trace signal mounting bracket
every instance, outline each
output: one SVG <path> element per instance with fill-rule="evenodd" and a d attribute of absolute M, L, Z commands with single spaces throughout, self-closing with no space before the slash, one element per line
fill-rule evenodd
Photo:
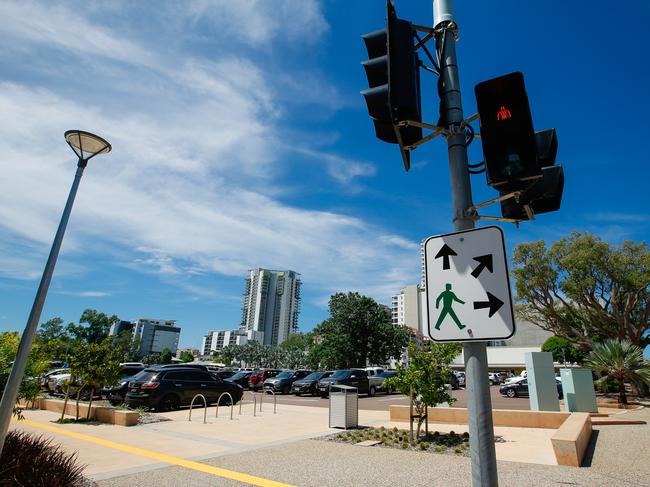
<path fill-rule="evenodd" d="M 535 220 L 534 212 L 528 204 L 522 206 L 527 213 L 528 219 L 524 220 L 491 216 L 483 215 L 479 215 L 477 210 L 508 199 L 513 198 L 518 202 L 524 191 L 516 191 L 507 193 L 487 201 L 470 207 L 464 213 L 475 221 L 481 220 L 498 221 L 509 223 L 513 223 L 518 226 L 520 222 L 525 221 Z"/>

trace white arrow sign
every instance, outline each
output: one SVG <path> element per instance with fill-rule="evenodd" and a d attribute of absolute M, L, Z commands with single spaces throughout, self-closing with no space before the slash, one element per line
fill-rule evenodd
<path fill-rule="evenodd" d="M 508 339 L 514 335 L 515 325 L 503 234 L 499 227 L 491 226 L 427 238 L 425 245 L 425 263 L 428 322 L 429 336 L 436 341 L 479 341 Z"/>

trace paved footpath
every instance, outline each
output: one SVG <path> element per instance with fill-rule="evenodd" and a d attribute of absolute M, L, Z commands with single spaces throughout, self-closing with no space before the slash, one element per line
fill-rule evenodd
<path fill-rule="evenodd" d="M 309 439 L 336 431 L 327 428 L 327 409 L 283 405 L 275 415 L 267 409 L 256 417 L 252 417 L 252 405 L 246 405 L 243 417 L 236 414 L 233 421 L 223 412 L 217 420 L 213 407 L 208 416 L 208 424 L 203 424 L 202 411 L 198 410 L 192 422 L 187 421 L 187 410 L 167 414 L 173 421 L 126 428 L 97 424 L 55 425 L 50 422 L 57 415 L 44 411 L 27 411 L 28 422 L 12 422 L 12 426 L 50 436 L 68 451 L 77 451 L 81 462 L 88 465 L 86 473 L 103 486 L 152 486 L 159 487 L 198 484 L 204 485 L 315 486 L 389 486 L 443 485 L 447 487 L 470 485 L 469 459 L 462 457 L 373 447 L 369 448 Z M 553 430 L 535 430 L 527 433 L 524 429 L 496 428 L 505 441 L 496 445 L 501 485 L 521 485 L 650 486 L 650 430 L 648 425 L 636 426 L 605 426 L 597 428 L 594 436 L 596 447 L 587 456 L 587 468 L 578 469 L 551 465 L 547 457 L 550 444 L 546 436 Z M 363 424 L 377 426 L 393 426 L 382 411 L 360 411 L 360 419 Z M 627 417 L 650 420 L 649 409 L 624 413 Z M 462 431 L 462 425 L 432 425 L 432 429 Z M 516 459 L 537 464 L 506 461 Z"/>
<path fill-rule="evenodd" d="M 460 487 L 472 485 L 469 458 L 374 447 L 368 448 L 316 440 L 304 440 L 283 445 L 255 450 L 242 454 L 202 460 L 206 464 L 271 479 L 293 485 L 309 487 L 333 486 L 340 487 L 384 486 L 389 487 L 403 486 L 407 487 L 428 486 Z M 565 486 L 569 485 L 591 487 L 650 487 L 650 425 L 637 426 L 605 426 L 594 428 L 595 438 L 585 467 L 579 468 L 499 461 L 498 466 L 500 486 Z M 196 484 L 230 487 L 244 485 L 232 480 L 208 478 L 177 467 L 169 467 L 98 482 L 100 487 L 160 487 Z M 626 412 L 625 417 L 650 421 L 650 409 Z"/>

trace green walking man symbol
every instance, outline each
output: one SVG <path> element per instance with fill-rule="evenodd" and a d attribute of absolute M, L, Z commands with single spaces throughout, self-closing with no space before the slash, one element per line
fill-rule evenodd
<path fill-rule="evenodd" d="M 449 283 L 446 284 L 446 290 L 441 293 L 436 300 L 436 309 L 438 309 L 440 301 L 443 300 L 443 308 L 435 326 L 435 329 L 440 330 L 440 326 L 447 315 L 450 315 L 456 324 L 461 330 L 465 328 L 461 323 L 452 308 L 454 301 L 455 301 L 461 304 L 465 304 L 465 302 L 461 300 L 451 291 L 452 285 Z"/>

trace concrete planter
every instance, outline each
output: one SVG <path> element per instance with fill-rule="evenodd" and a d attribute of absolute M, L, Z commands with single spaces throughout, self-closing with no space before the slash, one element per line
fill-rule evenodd
<path fill-rule="evenodd" d="M 99 406 L 92 405 L 90 413 L 90 419 L 103 423 L 112 424 L 123 426 L 132 426 L 138 424 L 139 415 L 138 411 L 119 410 L 113 407 Z M 63 411 L 64 401 L 59 399 L 41 398 L 35 404 L 35 409 L 48 410 L 59 414 Z M 65 414 L 69 416 L 75 416 L 76 412 L 75 399 L 70 399 L 67 404 Z M 88 413 L 88 404 L 84 403 L 79 403 L 79 418 L 85 418 Z"/>

